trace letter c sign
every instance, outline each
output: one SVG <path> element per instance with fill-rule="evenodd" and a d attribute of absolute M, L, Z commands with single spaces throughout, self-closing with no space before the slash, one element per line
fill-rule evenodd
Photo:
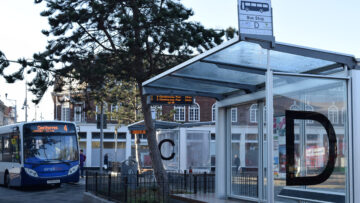
<path fill-rule="evenodd" d="M 337 154 L 337 144 L 336 135 L 333 126 L 326 116 L 322 114 L 316 112 L 302 111 L 294 111 L 286 110 L 285 114 L 286 124 L 286 185 L 314 185 L 319 184 L 327 180 L 331 175 L 334 169 L 335 162 Z M 318 122 L 325 128 L 329 142 L 329 148 L 328 161 L 325 168 L 320 174 L 316 176 L 306 177 L 295 177 L 295 167 L 294 152 L 295 148 L 294 139 L 295 139 L 294 132 L 294 119 L 305 120 L 314 120 Z"/>
<path fill-rule="evenodd" d="M 169 139 L 163 139 L 165 140 L 161 140 L 158 146 L 159 148 L 160 154 L 162 159 L 165 160 L 170 160 L 174 158 L 175 156 L 175 152 L 171 152 L 173 153 L 168 157 L 164 157 L 161 152 L 161 148 L 162 146 L 165 142 L 169 142 L 172 146 L 174 149 L 175 144 L 173 140 Z"/>

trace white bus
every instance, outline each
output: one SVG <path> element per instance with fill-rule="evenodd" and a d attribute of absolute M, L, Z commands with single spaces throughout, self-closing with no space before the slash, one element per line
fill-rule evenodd
<path fill-rule="evenodd" d="M 0 127 L 0 184 L 7 186 L 24 186 L 49 184 L 59 186 L 63 183 L 70 182 L 79 182 L 79 149 L 75 124 L 67 122 L 52 121 L 50 122 L 31 122 L 14 124 Z"/>

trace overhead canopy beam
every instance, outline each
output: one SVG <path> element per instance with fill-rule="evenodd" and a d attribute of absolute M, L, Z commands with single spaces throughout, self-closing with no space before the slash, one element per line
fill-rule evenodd
<path fill-rule="evenodd" d="M 224 98 L 224 96 L 222 95 L 209 92 L 198 91 L 186 89 L 177 88 L 173 88 L 154 86 L 150 85 L 152 86 L 146 85 L 148 86 L 143 87 L 143 94 L 146 95 L 168 95 L 187 96 L 201 96 L 214 98 L 218 100 L 220 100 Z"/>
<path fill-rule="evenodd" d="M 236 71 L 251 73 L 255 74 L 264 75 L 265 75 L 266 69 L 262 68 L 248 66 L 244 66 L 236 64 L 220 62 L 212 60 L 207 59 L 203 59 L 199 62 L 214 64 L 218 66 L 219 68 L 231 70 Z"/>
<path fill-rule="evenodd" d="M 204 77 L 200 77 L 196 76 L 183 74 L 178 73 L 174 73 L 170 75 L 173 77 L 176 77 L 183 78 L 191 80 L 195 82 L 199 82 L 212 85 L 216 85 L 220 86 L 233 88 L 247 90 L 248 92 L 252 92 L 256 91 L 257 87 L 254 85 L 243 84 L 234 82 L 229 82 L 212 79 Z"/>
<path fill-rule="evenodd" d="M 320 73 L 326 71 L 332 70 L 343 66 L 342 64 L 336 63 L 334 64 L 332 64 L 327 66 L 319 67 L 319 68 L 308 71 L 303 72 L 301 73 L 310 74 L 315 74 Z"/>
<path fill-rule="evenodd" d="M 332 62 L 340 63 L 346 65 L 351 69 L 352 69 L 356 68 L 357 62 L 354 56 L 350 55 L 336 53 L 323 50 L 316 49 L 305 47 L 298 46 L 282 43 L 275 43 L 275 45 L 272 45 L 271 42 L 251 38 L 247 38 L 247 41 L 259 44 L 261 46 L 266 49 L 297 55 L 307 57 L 329 61 L 334 61 Z"/>

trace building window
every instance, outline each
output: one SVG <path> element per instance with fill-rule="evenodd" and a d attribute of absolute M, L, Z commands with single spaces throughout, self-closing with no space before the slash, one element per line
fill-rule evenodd
<path fill-rule="evenodd" d="M 338 108 L 335 106 L 334 101 L 333 103 L 328 109 L 328 117 L 331 123 L 336 124 L 338 123 Z"/>
<path fill-rule="evenodd" d="M 96 105 L 96 113 L 95 118 L 97 121 L 97 115 L 100 114 L 101 114 L 101 104 L 100 103 Z M 103 109 L 104 114 L 106 114 L 108 111 L 108 106 L 106 102 L 104 102 Z"/>
<path fill-rule="evenodd" d="M 198 104 L 196 103 L 195 103 L 189 107 L 189 121 L 200 121 L 200 108 Z"/>
<path fill-rule="evenodd" d="M 314 109 L 310 104 L 308 101 L 307 104 L 305 106 L 305 111 L 314 111 Z M 309 124 L 313 124 L 314 121 L 312 120 L 307 120 L 306 123 Z"/>
<path fill-rule="evenodd" d="M 295 111 L 300 111 L 300 107 L 295 100 L 294 103 L 290 106 L 290 110 Z M 294 122 L 295 123 L 297 124 L 301 122 L 299 121 L 301 120 L 295 119 Z"/>
<path fill-rule="evenodd" d="M 257 117 L 258 105 L 256 104 L 252 104 L 250 107 L 250 123 L 257 123 Z"/>
<path fill-rule="evenodd" d="M 342 124 L 345 124 L 347 119 L 346 118 L 346 114 L 345 107 L 343 107 L 341 113 L 342 120 Z"/>
<path fill-rule="evenodd" d="M 151 107 L 151 111 L 152 119 L 158 120 L 158 118 L 159 120 L 162 114 L 162 106 L 158 105 L 154 105 L 152 106 Z"/>
<path fill-rule="evenodd" d="M 231 121 L 233 122 L 237 122 L 237 108 L 231 108 Z"/>
<path fill-rule="evenodd" d="M 294 101 L 294 103 L 290 106 L 290 110 L 297 111 L 301 110 L 300 109 L 300 106 L 298 105 L 296 101 Z"/>
<path fill-rule="evenodd" d="M 82 110 L 81 106 L 76 106 L 74 109 L 74 121 L 77 122 L 81 122 L 82 120 Z"/>
<path fill-rule="evenodd" d="M 216 121 L 216 104 L 215 102 L 212 106 L 212 121 Z"/>
<path fill-rule="evenodd" d="M 111 120 L 116 120 L 116 117 L 117 116 L 113 115 L 117 113 L 119 108 L 118 104 L 111 104 L 111 118 L 110 116 Z"/>
<path fill-rule="evenodd" d="M 63 105 L 62 103 L 61 110 L 61 120 L 64 121 L 70 121 L 70 107 L 69 103 L 64 103 Z"/>
<path fill-rule="evenodd" d="M 175 110 L 174 119 L 176 121 L 185 121 L 185 106 L 175 106 L 174 109 Z"/>

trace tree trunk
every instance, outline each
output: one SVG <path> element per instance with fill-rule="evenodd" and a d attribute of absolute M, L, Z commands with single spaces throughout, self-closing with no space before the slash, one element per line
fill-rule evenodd
<path fill-rule="evenodd" d="M 141 162 L 139 149 L 140 145 L 139 147 L 140 141 L 139 134 L 135 134 L 135 152 L 137 164 L 137 169 L 140 173 L 142 169 L 141 166 Z"/>
<path fill-rule="evenodd" d="M 166 199 L 169 193 L 168 180 L 168 178 L 166 172 L 163 166 L 162 161 L 155 134 L 154 124 L 151 115 L 150 105 L 147 105 L 147 99 L 145 95 L 143 95 L 142 88 L 142 86 L 140 82 L 138 82 L 138 87 L 140 92 L 142 108 L 143 111 L 145 127 L 149 150 L 155 177 L 162 193 L 163 193 Z"/>
<path fill-rule="evenodd" d="M 138 134 L 135 134 L 135 156 L 137 163 L 137 169 L 140 173 L 142 169 L 141 166 L 141 162 L 139 148 L 140 141 L 139 136 Z M 134 98 L 135 102 L 134 114 L 135 122 L 137 121 L 137 110 L 136 106 L 138 102 L 137 101 L 137 97 L 136 95 L 137 89 L 135 84 L 135 94 Z"/>

